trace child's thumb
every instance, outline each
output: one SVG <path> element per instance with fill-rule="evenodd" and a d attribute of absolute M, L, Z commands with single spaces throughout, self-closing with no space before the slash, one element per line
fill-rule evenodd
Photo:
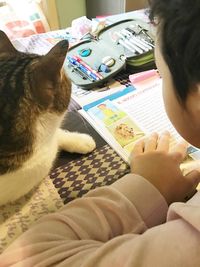
<path fill-rule="evenodd" d="M 200 171 L 196 170 L 192 170 L 192 171 L 188 173 L 185 177 L 190 184 L 196 188 L 196 187 L 200 182 Z"/>
<path fill-rule="evenodd" d="M 188 173 L 185 177 L 185 178 L 187 181 L 188 191 L 187 196 L 183 199 L 186 201 L 188 200 L 196 193 L 196 189 L 198 185 L 200 182 L 200 172 L 196 170 L 192 170 L 192 171 Z"/>
<path fill-rule="evenodd" d="M 200 184 L 200 171 L 196 170 L 193 170 L 189 172 L 185 177 L 185 178 L 193 184 L 195 185 L 196 183 L 196 186 L 199 182 Z"/>

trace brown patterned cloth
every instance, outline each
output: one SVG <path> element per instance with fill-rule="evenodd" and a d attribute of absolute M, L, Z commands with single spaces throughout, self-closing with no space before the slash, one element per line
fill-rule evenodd
<path fill-rule="evenodd" d="M 109 145 L 105 145 L 86 156 L 87 155 L 82 156 L 80 159 L 72 161 L 62 166 L 57 168 L 51 172 L 50 177 L 61 198 L 65 204 L 74 199 L 81 196 L 86 193 L 90 190 L 97 187 L 111 184 L 118 179 L 127 173 L 129 169 L 127 165 L 117 154 Z"/>
<path fill-rule="evenodd" d="M 32 224 L 40 218 L 45 215 L 49 213 L 54 212 L 64 206 L 63 202 L 49 177 L 46 177 L 40 184 L 40 185 L 36 187 L 29 193 L 25 196 L 13 203 L 5 205 L 0 207 L 0 255 L 6 247 L 10 244 L 19 236 L 28 229 L 29 229 Z"/>

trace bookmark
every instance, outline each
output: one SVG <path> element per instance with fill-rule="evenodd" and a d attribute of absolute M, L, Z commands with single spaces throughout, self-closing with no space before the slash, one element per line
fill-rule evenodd
<path fill-rule="evenodd" d="M 145 71 L 135 74 L 133 74 L 129 75 L 129 79 L 133 85 L 136 83 L 141 82 L 147 79 L 155 77 L 160 77 L 160 76 L 157 70 L 156 69 L 152 69 L 152 70 Z"/>

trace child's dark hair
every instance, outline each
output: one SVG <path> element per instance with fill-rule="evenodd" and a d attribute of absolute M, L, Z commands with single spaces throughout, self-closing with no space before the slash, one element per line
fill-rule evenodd
<path fill-rule="evenodd" d="M 184 103 L 190 90 L 194 90 L 195 86 L 200 80 L 200 0 L 195 0 L 191 1 L 187 0 L 149 0 L 150 8 L 150 12 L 149 17 L 152 22 L 158 23 L 159 32 L 160 36 L 161 50 L 163 56 L 170 70 L 173 80 L 175 86 L 176 94 L 179 100 Z"/>

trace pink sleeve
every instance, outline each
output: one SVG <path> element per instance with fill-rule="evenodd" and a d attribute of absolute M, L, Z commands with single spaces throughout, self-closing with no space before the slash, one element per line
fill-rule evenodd
<path fill-rule="evenodd" d="M 164 199 L 157 190 L 147 181 L 142 177 L 130 174 L 125 176 L 110 186 L 99 188 L 90 192 L 84 197 L 71 202 L 58 212 L 44 217 L 39 221 L 12 244 L 0 257 L 0 266 L 31 267 L 35 266 L 86 267 L 109 267 L 114 266 L 135 267 L 158 266 L 167 267 L 171 266 L 182 267 L 191 266 L 193 267 L 200 266 L 200 255 L 199 251 L 200 243 L 199 230 L 196 225 L 200 226 L 200 214 L 194 218 L 192 217 L 193 209 L 200 205 L 200 201 L 191 204 L 173 204 L 168 216 L 173 220 L 163 224 L 167 214 L 168 207 Z M 184 218 L 184 209 L 190 209 L 189 216 L 192 221 L 197 220 L 197 225 L 188 222 L 188 218 Z M 179 212 L 181 208 L 182 212 L 180 216 Z"/>

